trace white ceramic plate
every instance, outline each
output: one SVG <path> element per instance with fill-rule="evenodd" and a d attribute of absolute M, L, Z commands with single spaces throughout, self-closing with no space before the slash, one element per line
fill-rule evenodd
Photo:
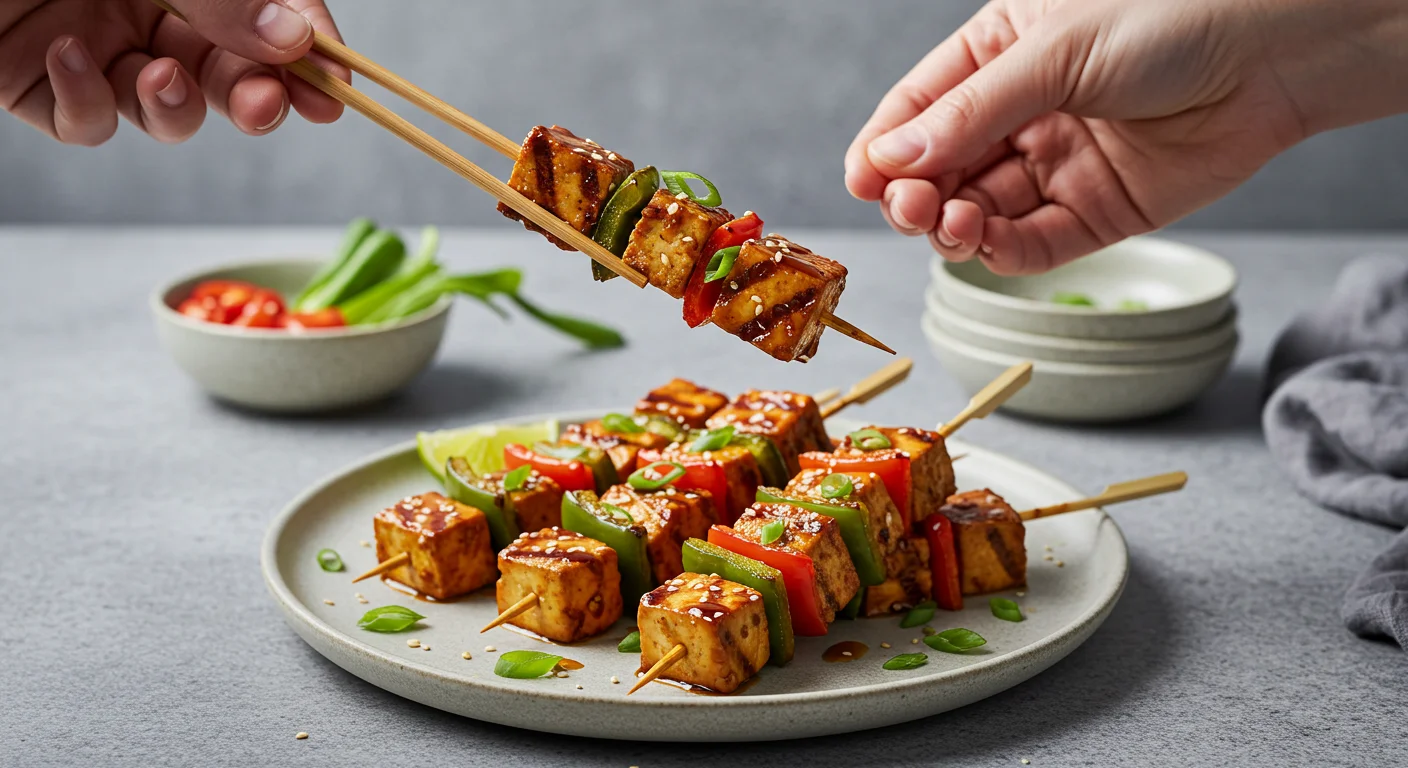
<path fill-rule="evenodd" d="M 1098 509 L 1034 522 L 1028 531 L 1029 585 L 1018 600 L 1028 617 L 1019 624 L 993 618 L 986 598 L 969 598 L 962 613 L 937 612 L 933 628 L 967 627 L 988 639 L 987 646 L 965 655 L 943 654 L 911 641 L 922 636 L 919 629 L 900 629 L 900 616 L 836 622 L 826 638 L 798 638 L 796 657 L 787 667 L 766 667 L 751 687 L 729 697 L 692 694 L 661 683 L 626 696 L 640 657 L 616 651 L 616 645 L 634 626 L 625 617 L 605 636 L 567 647 L 554 647 L 501 627 L 481 636 L 478 630 L 496 614 L 492 587 L 452 604 L 420 603 L 374 580 L 352 586 L 351 577 L 375 564 L 374 550 L 358 543 L 372 538 L 373 513 L 405 496 L 436 488 L 410 442 L 364 460 L 318 483 L 289 505 L 272 524 L 263 543 L 262 567 L 266 582 L 294 630 L 323 655 L 356 676 L 408 699 L 469 717 L 533 730 L 612 739 L 671 741 L 758 741 L 835 734 L 904 722 L 957 708 L 1007 689 L 1045 670 L 1080 645 L 1102 623 L 1123 591 L 1128 568 L 1127 547 L 1115 522 Z M 1066 484 L 1017 461 L 954 440 L 950 450 L 969 454 L 955 464 L 960 488 L 991 487 L 1019 508 L 1058 502 L 1083 495 Z M 491 673 L 499 653 L 517 649 L 549 650 L 585 664 L 565 679 L 512 680 Z M 377 634 L 358 629 L 355 622 L 369 608 L 396 603 L 428 616 L 417 629 L 402 634 Z M 821 654 L 832 644 L 850 639 L 869 645 L 868 655 L 848 663 L 826 663 Z M 893 655 L 918 651 L 928 653 L 928 665 L 910 671 L 886 671 L 881 664 Z M 345 573 L 324 573 L 315 562 L 315 553 L 326 546 L 339 551 L 347 565 Z M 857 428 L 860 424 L 834 418 L 828 425 L 835 434 Z M 580 413 L 555 416 L 565 422 L 599 416 Z M 1042 559 L 1047 545 L 1064 567 Z M 407 647 L 413 637 L 430 651 Z M 361 605 L 353 595 L 360 590 L 370 602 Z"/>

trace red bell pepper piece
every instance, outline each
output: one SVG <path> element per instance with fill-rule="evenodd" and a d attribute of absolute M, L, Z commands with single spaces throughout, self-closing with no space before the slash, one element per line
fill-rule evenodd
<path fill-rule="evenodd" d="M 688 491 L 703 491 L 709 493 L 721 522 L 731 525 L 743 511 L 731 508 L 727 473 L 723 464 L 715 460 L 705 459 L 702 454 L 689 454 L 673 455 L 667 460 L 659 449 L 643 449 L 639 452 L 637 462 L 639 466 L 645 466 L 658 461 L 672 461 L 684 467 L 685 474 L 671 484 L 678 489 Z"/>
<path fill-rule="evenodd" d="M 313 312 L 305 313 L 289 312 L 282 315 L 280 325 L 294 331 L 314 329 L 343 327 L 347 325 L 341 311 L 334 306 Z"/>
<path fill-rule="evenodd" d="M 510 470 L 526 465 L 557 482 L 566 491 L 595 491 L 596 487 L 595 477 L 590 466 L 582 461 L 561 459 L 537 453 L 520 444 L 507 444 L 504 450 L 505 467 Z"/>
<path fill-rule="evenodd" d="M 764 546 L 743 537 L 730 527 L 715 525 L 710 528 L 708 542 L 738 554 L 761 562 L 778 570 L 782 574 L 791 615 L 794 633 L 803 636 L 825 636 L 829 631 L 816 602 L 815 569 L 812 559 L 801 554 L 778 548 Z"/>
<path fill-rule="evenodd" d="M 278 327 L 280 317 L 284 314 L 285 308 L 281 297 L 275 292 L 265 289 L 257 289 L 249 298 L 238 315 L 231 324 L 237 326 L 256 328 L 274 328 Z"/>
<path fill-rule="evenodd" d="M 955 611 L 963 609 L 963 599 L 960 581 L 959 566 L 952 524 L 948 517 L 939 511 L 930 515 L 923 521 L 925 534 L 929 544 L 930 560 L 932 575 L 932 595 L 939 608 Z"/>
<path fill-rule="evenodd" d="M 764 223 L 755 213 L 750 212 L 745 216 L 725 224 L 712 233 L 690 277 L 685 292 L 683 306 L 683 318 L 691 328 L 698 327 L 708 321 L 726 281 L 721 279 L 710 283 L 704 282 L 708 272 L 707 265 L 717 251 L 734 246 L 741 246 L 745 241 L 761 236 Z"/>
<path fill-rule="evenodd" d="M 858 472 L 875 474 L 880 477 L 901 515 L 903 530 L 909 535 L 913 513 L 911 506 L 911 489 L 912 485 L 910 458 L 902 452 L 891 449 L 883 449 L 852 456 L 842 456 L 818 452 L 803 453 L 799 458 L 801 469 L 823 468 L 836 473 Z"/>

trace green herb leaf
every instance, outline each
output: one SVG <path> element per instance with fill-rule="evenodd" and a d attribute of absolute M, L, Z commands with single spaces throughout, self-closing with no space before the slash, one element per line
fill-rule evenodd
<path fill-rule="evenodd" d="M 922 653 L 907 653 L 898 655 L 888 660 L 883 664 L 883 668 L 887 670 L 908 670 L 915 669 L 924 665 L 927 663 L 927 656 Z"/>
<path fill-rule="evenodd" d="M 1017 603 L 1009 599 L 998 597 L 993 597 L 989 601 L 991 611 L 994 616 L 1005 621 L 1018 622 L 1023 621 L 1024 617 Z"/>
<path fill-rule="evenodd" d="M 721 195 L 715 186 L 707 179 L 696 173 L 685 171 L 660 171 L 660 176 L 664 184 L 671 194 L 676 195 L 683 193 L 700 205 L 707 206 L 719 206 L 722 201 Z M 690 180 L 700 181 L 708 190 L 709 194 L 702 197 L 693 193 L 688 184 Z"/>
<path fill-rule="evenodd" d="M 633 525 L 636 523 L 634 517 L 625 509 L 616 505 L 605 503 L 601 503 L 602 508 L 614 516 L 621 516 L 625 518 Z"/>
<path fill-rule="evenodd" d="M 640 631 L 633 631 L 622 639 L 618 645 L 618 651 L 622 653 L 641 653 Z"/>
<path fill-rule="evenodd" d="M 824 478 L 819 485 L 819 491 L 824 498 L 831 499 L 846 498 L 854 492 L 854 484 L 850 477 L 845 474 L 833 473 Z"/>
<path fill-rule="evenodd" d="M 685 467 L 678 463 L 665 461 L 656 461 L 632 473 L 627 480 L 628 484 L 636 490 L 649 491 L 657 490 L 677 480 L 685 475 L 686 471 Z M 670 471 L 662 476 L 657 475 L 660 467 L 673 467 Z"/>
<path fill-rule="evenodd" d="M 707 264 L 705 282 L 708 283 L 724 279 L 731 271 L 741 250 L 741 246 L 733 246 L 717 250 Z"/>
<path fill-rule="evenodd" d="M 322 570 L 329 572 L 338 572 L 343 571 L 345 567 L 343 562 L 338 553 L 334 550 L 325 548 L 317 552 L 316 559 Z"/>
<path fill-rule="evenodd" d="M 564 657 L 538 651 L 529 651 L 517 650 L 503 653 L 496 662 L 494 672 L 497 676 L 515 679 L 530 679 L 539 678 L 552 672 Z"/>
<path fill-rule="evenodd" d="M 1144 312 L 1149 310 L 1149 306 L 1145 301 L 1134 299 L 1124 299 L 1116 307 L 1121 311 L 1138 312 Z"/>
<path fill-rule="evenodd" d="M 610 413 L 602 418 L 602 425 L 608 430 L 612 432 L 627 434 L 643 433 L 646 429 L 631 417 L 618 413 Z"/>
<path fill-rule="evenodd" d="M 899 625 L 903 628 L 911 628 L 925 624 L 932 620 L 938 604 L 931 600 L 925 600 L 918 604 L 908 612 Z"/>
<path fill-rule="evenodd" d="M 695 453 L 718 450 L 728 445 L 736 432 L 734 425 L 727 425 L 720 428 L 707 431 L 691 443 L 688 450 Z"/>
<path fill-rule="evenodd" d="M 1057 292 L 1051 299 L 1052 303 L 1074 306 L 1095 307 L 1096 305 L 1094 301 L 1086 295 L 1072 292 Z"/>
<path fill-rule="evenodd" d="M 986 640 L 976 633 L 964 628 L 953 628 L 925 638 L 924 639 L 925 644 L 936 650 L 947 653 L 959 653 L 985 645 Z"/>
<path fill-rule="evenodd" d="M 525 312 L 540 322 L 582 342 L 589 348 L 596 349 L 617 348 L 625 345 L 625 340 L 621 333 L 609 327 L 581 318 L 550 312 L 542 309 L 530 302 L 520 294 L 515 292 L 508 295 L 509 299 Z"/>
<path fill-rule="evenodd" d="M 532 467 L 528 465 L 523 465 L 508 472 L 504 478 L 504 487 L 506 491 L 516 491 L 522 489 L 532 471 Z"/>
<path fill-rule="evenodd" d="M 849 433 L 848 437 L 852 445 L 862 451 L 871 451 L 887 449 L 892 447 L 891 441 L 882 433 L 874 429 L 863 429 Z"/>
<path fill-rule="evenodd" d="M 387 633 L 401 632 L 409 629 L 425 617 L 410 609 L 397 605 L 388 605 L 369 610 L 358 622 L 359 627 L 368 631 Z"/>
<path fill-rule="evenodd" d="M 587 453 L 587 447 L 579 445 L 556 445 L 539 441 L 531 448 L 534 453 L 566 461 L 579 460 Z"/>
<path fill-rule="evenodd" d="M 773 520 L 763 526 L 760 531 L 760 543 L 764 545 L 769 545 L 780 539 L 786 529 L 785 522 L 780 520 Z"/>

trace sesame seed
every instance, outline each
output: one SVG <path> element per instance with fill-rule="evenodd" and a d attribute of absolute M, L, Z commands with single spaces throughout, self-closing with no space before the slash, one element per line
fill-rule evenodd
<path fill-rule="evenodd" d="M 887 642 L 883 642 L 882 641 L 881 646 L 883 649 L 887 649 L 891 648 L 891 644 Z"/>
<path fill-rule="evenodd" d="M 484 651 L 490 653 L 496 652 L 496 647 L 492 645 L 486 645 Z"/>
<path fill-rule="evenodd" d="M 568 677 L 568 673 L 564 671 L 558 671 L 554 676 L 559 679 Z"/>
<path fill-rule="evenodd" d="M 590 155 L 592 159 L 600 161 L 605 159 L 604 157 L 598 153 L 594 152 Z"/>
<path fill-rule="evenodd" d="M 745 211 L 744 216 L 745 217 L 753 216 L 754 212 L 750 210 L 746 210 L 748 211 Z"/>
<path fill-rule="evenodd" d="M 682 238 L 682 242 L 686 243 L 690 243 L 694 242 L 694 238 L 690 236 L 686 236 Z"/>
<path fill-rule="evenodd" d="M 1059 567 L 1064 567 L 1064 561 L 1058 560 L 1056 562 L 1056 566 Z"/>
<path fill-rule="evenodd" d="M 753 594 L 749 596 L 749 600 L 752 601 L 756 601 L 760 599 L 760 596 L 757 594 Z"/>
<path fill-rule="evenodd" d="M 762 301 L 759 296 L 755 294 L 750 297 L 750 300 L 755 303 L 761 303 Z"/>
<path fill-rule="evenodd" d="M 1047 554 L 1042 558 L 1047 561 L 1051 561 L 1055 559 L 1054 558 L 1051 554 Z"/>
<path fill-rule="evenodd" d="M 425 651 L 430 651 L 431 647 L 427 645 L 422 645 L 421 648 Z"/>
<path fill-rule="evenodd" d="M 681 192 L 675 196 L 675 200 L 684 200 L 688 198 L 688 194 Z"/>
<path fill-rule="evenodd" d="M 661 261 L 665 266 L 669 266 L 669 259 L 667 254 L 663 253 L 661 255 Z"/>
<path fill-rule="evenodd" d="M 689 589 L 699 589 L 703 586 L 702 582 L 695 582 L 690 585 Z"/>
<path fill-rule="evenodd" d="M 775 263 L 780 263 L 782 260 L 782 253 L 775 253 L 773 259 Z"/>
<path fill-rule="evenodd" d="M 1022 597 L 1026 596 L 1026 592 L 1022 591 L 1015 592 L 1017 597 Z"/>
<path fill-rule="evenodd" d="M 921 641 L 917 638 L 911 639 L 911 643 L 916 645 Z"/>
<path fill-rule="evenodd" d="M 608 158 L 613 161 L 614 161 L 618 160 L 618 156 L 613 152 L 612 152 L 608 154 Z"/>
<path fill-rule="evenodd" d="M 679 204 L 676 202 L 672 202 L 666 209 L 668 215 L 673 215 L 677 213 L 679 209 Z"/>
<path fill-rule="evenodd" d="M 1053 551 L 1052 547 L 1050 545 L 1046 545 L 1044 548 L 1045 551 L 1049 552 Z"/>
<path fill-rule="evenodd" d="M 589 138 L 585 138 L 587 139 L 584 139 L 585 143 L 599 146 L 595 141 Z"/>
<path fill-rule="evenodd" d="M 309 734 L 306 732 L 299 732 L 295 734 L 295 739 L 300 740 L 305 740 L 309 738 Z"/>
<path fill-rule="evenodd" d="M 417 639 L 410 639 L 406 641 L 407 646 L 411 648 L 416 648 L 420 647 L 421 642 Z"/>
<path fill-rule="evenodd" d="M 359 543 L 361 547 L 368 548 L 370 547 L 370 542 L 366 540 L 361 540 Z"/>
<path fill-rule="evenodd" d="M 738 288 L 738 283 L 735 281 L 730 281 L 729 285 L 732 290 L 737 290 Z"/>
<path fill-rule="evenodd" d="M 705 594 L 707 595 L 701 595 L 698 601 L 699 602 L 707 602 L 709 599 L 709 595 Z"/>
<path fill-rule="evenodd" d="M 609 681 L 613 684 L 619 684 L 620 682 L 619 678 L 616 676 L 612 676 Z"/>
<path fill-rule="evenodd" d="M 755 317 L 761 315 L 763 311 L 763 307 L 760 305 L 755 305 Z"/>
<path fill-rule="evenodd" d="M 848 657 L 853 655 L 851 652 L 847 651 L 842 651 L 842 655 Z"/>
<path fill-rule="evenodd" d="M 576 153 L 586 154 L 587 152 L 588 151 L 583 148 L 577 147 L 579 148 L 575 148 L 572 150 L 575 154 Z"/>
<path fill-rule="evenodd" d="M 777 243 L 772 240 L 765 241 L 765 245 L 770 248 L 774 248 L 777 247 Z"/>
<path fill-rule="evenodd" d="M 461 655 L 462 659 L 467 660 L 471 660 L 472 656 L 471 652 L 467 651 L 463 651 Z"/>
<path fill-rule="evenodd" d="M 583 688 L 584 687 L 580 684 L 578 684 L 574 687 L 578 690 L 582 690 Z"/>
<path fill-rule="evenodd" d="M 323 602 L 327 605 L 331 606 L 335 605 L 334 601 L 330 599 L 324 599 Z"/>
<path fill-rule="evenodd" d="M 674 586 L 670 586 L 668 587 L 667 588 L 667 592 L 674 592 L 678 591 L 679 588 Z"/>
<path fill-rule="evenodd" d="M 1025 765 L 1029 765 L 1031 761 L 1027 758 L 1021 758 L 1020 760 L 1021 764 Z"/>
<path fill-rule="evenodd" d="M 357 599 L 359 604 L 368 604 L 369 600 L 364 597 L 358 597 Z"/>

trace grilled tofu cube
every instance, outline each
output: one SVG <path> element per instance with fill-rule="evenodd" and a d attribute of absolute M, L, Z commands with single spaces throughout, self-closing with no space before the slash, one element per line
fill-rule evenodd
<path fill-rule="evenodd" d="M 499 578 L 496 587 L 496 606 L 501 613 L 531 594 L 539 596 L 537 605 L 507 622 L 556 642 L 575 642 L 605 632 L 623 613 L 617 553 L 604 543 L 557 527 L 551 527 L 521 535 L 498 555 Z"/>
<path fill-rule="evenodd" d="M 852 483 L 852 493 L 845 498 L 833 499 L 822 496 L 820 489 L 821 482 L 832 473 L 825 469 L 808 469 L 800 472 L 791 480 L 784 491 L 789 494 L 813 498 L 824 503 L 840 505 L 863 509 L 868 513 L 869 532 L 879 552 L 888 557 L 896 548 L 905 535 L 901 517 L 881 479 L 875 473 L 845 473 Z"/>
<path fill-rule="evenodd" d="M 663 448 L 672 441 L 668 438 L 650 431 L 631 433 L 614 432 L 606 428 L 602 421 L 593 421 L 581 424 L 570 424 L 562 434 L 565 440 L 602 449 L 611 459 L 620 478 L 626 477 L 637 468 L 637 456 L 640 450 L 646 448 Z"/>
<path fill-rule="evenodd" d="M 712 323 L 783 361 L 800 360 L 804 362 L 814 354 L 823 329 L 823 317 L 834 310 L 844 288 L 847 269 L 839 263 L 816 254 L 777 235 L 769 235 L 764 238 L 749 240 L 742 246 L 711 316 Z"/>
<path fill-rule="evenodd" d="M 573 228 L 590 238 L 604 206 L 616 189 L 635 170 L 632 162 L 589 141 L 579 138 L 567 129 L 556 126 L 548 127 L 539 125 L 532 129 L 525 139 L 508 182 L 511 187 L 569 224 Z M 509 218 L 523 222 L 527 229 L 542 233 L 562 250 L 575 249 L 525 219 L 507 205 L 500 203 L 497 210 Z"/>
<path fill-rule="evenodd" d="M 717 521 L 712 502 L 706 493 L 683 491 L 670 487 L 653 492 L 639 491 L 627 485 L 612 486 L 601 498 L 601 502 L 624 508 L 638 524 L 647 530 L 646 549 L 655 583 L 663 583 L 683 570 L 682 547 L 688 538 L 707 538 L 709 528 Z"/>
<path fill-rule="evenodd" d="M 651 391 L 635 405 L 636 414 L 649 415 L 663 415 L 691 428 L 703 428 L 710 416 L 728 403 L 728 398 L 721 393 L 701 387 L 687 380 L 676 378 L 666 384 Z"/>
<path fill-rule="evenodd" d="M 910 516 L 915 532 L 922 531 L 921 522 L 926 517 L 937 512 L 947 499 L 956 492 L 956 483 L 951 459 L 948 454 L 943 436 L 936 432 L 910 427 L 886 427 L 872 426 L 866 428 L 881 432 L 891 443 L 892 449 L 909 456 L 911 477 Z M 856 455 L 864 453 L 852 445 L 848 436 L 835 451 L 840 455 Z"/>
<path fill-rule="evenodd" d="M 678 197 L 665 190 L 657 190 L 633 230 L 622 258 L 630 266 L 646 275 L 650 284 L 663 290 L 676 299 L 682 298 L 687 284 L 696 265 L 703 267 L 708 264 L 699 264 L 706 242 L 715 230 L 733 218 L 725 209 L 701 205 L 682 193 Z"/>
<path fill-rule="evenodd" d="M 862 615 L 868 617 L 880 616 L 907 610 L 932 597 L 932 573 L 930 567 L 928 541 L 922 538 L 907 538 L 900 540 L 894 550 L 886 556 L 887 580 L 881 584 L 868 587 L 862 605 Z"/>
<path fill-rule="evenodd" d="M 733 525 L 735 532 L 761 545 L 762 528 L 774 519 L 784 521 L 785 529 L 781 537 L 767 546 L 779 548 L 807 556 L 812 560 L 816 575 L 815 586 L 818 606 L 827 625 L 834 621 L 836 612 L 845 607 L 860 589 L 860 580 L 841 536 L 839 523 L 833 518 L 786 504 L 756 503 L 743 513 Z"/>
<path fill-rule="evenodd" d="M 410 563 L 387 573 L 388 577 L 435 599 L 450 599 L 473 591 L 491 582 L 495 576 L 494 557 L 487 520 L 481 511 L 433 492 L 406 498 L 377 514 L 373 521 L 378 561 L 384 561 L 404 553 L 410 554 Z"/>
<path fill-rule="evenodd" d="M 827 451 L 831 446 L 817 402 L 809 395 L 783 391 L 751 390 L 740 395 L 708 419 L 707 426 L 712 429 L 731 424 L 739 431 L 763 435 L 771 439 L 781 453 L 791 475 L 800 470 L 798 459 L 801 453 L 814 450 Z"/>
<path fill-rule="evenodd" d="M 719 485 L 724 490 L 716 491 L 705 488 L 694 489 L 708 491 L 715 506 L 716 516 L 719 522 L 731 522 L 754 501 L 757 489 L 763 482 L 756 459 L 745 446 L 732 445 L 701 453 L 693 453 L 688 450 L 688 444 L 673 443 L 661 451 L 643 450 L 640 455 L 641 462 L 651 462 L 659 460 L 676 462 L 686 467 L 709 466 L 718 468 L 724 478 Z M 686 477 L 676 485 L 688 483 Z"/>
<path fill-rule="evenodd" d="M 561 519 L 561 504 L 564 491 L 556 481 L 532 469 L 520 489 L 507 493 L 504 488 L 504 479 L 508 472 L 502 471 L 487 473 L 482 477 L 480 487 L 487 492 L 495 494 L 502 508 L 512 510 L 520 530 L 533 531 L 560 525 Z"/>
<path fill-rule="evenodd" d="M 1026 582 L 1025 527 L 1019 515 L 1004 499 L 986 488 L 950 496 L 941 510 L 953 523 L 955 547 L 959 563 L 961 588 L 964 595 L 975 595 L 1023 586 Z"/>
<path fill-rule="evenodd" d="M 669 668 L 665 678 L 723 693 L 731 693 L 759 671 L 769 660 L 769 633 L 762 594 L 750 588 L 718 577 L 685 572 L 642 597 L 637 618 L 640 634 L 642 671 L 650 668 L 677 645 L 684 645 L 688 651 L 685 657 Z"/>

